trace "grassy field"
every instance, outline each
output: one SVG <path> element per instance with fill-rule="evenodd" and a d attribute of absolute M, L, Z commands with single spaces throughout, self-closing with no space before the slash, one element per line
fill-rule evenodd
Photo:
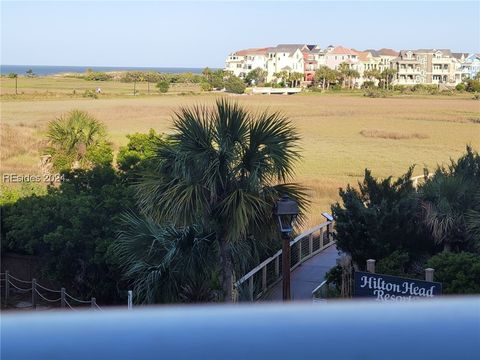
<path fill-rule="evenodd" d="M 320 212 L 329 210 L 330 203 L 338 199 L 338 188 L 357 183 L 366 168 L 372 169 L 375 176 L 401 175 L 411 164 L 417 164 L 415 174 L 422 174 L 424 165 L 432 168 L 438 164 L 446 163 L 464 152 L 466 144 L 472 144 L 476 150 L 480 150 L 480 102 L 471 100 L 471 95 L 461 96 L 444 96 L 369 98 L 357 95 L 333 94 L 231 96 L 254 111 L 266 109 L 282 111 L 292 120 L 302 137 L 301 145 L 303 157 L 298 163 L 296 180 L 310 188 L 312 199 L 309 220 L 311 225 L 321 220 Z M 75 79 L 64 79 L 55 86 L 51 84 L 58 80 L 46 80 L 53 96 L 41 99 L 3 96 L 1 102 L 2 131 L 1 146 L 2 173 L 14 172 L 28 174 L 38 173 L 39 154 L 46 125 L 49 121 L 73 109 L 86 110 L 108 126 L 111 140 L 117 147 L 126 143 L 126 134 L 147 131 L 150 127 L 164 133 L 170 130 L 172 112 L 180 106 L 196 104 L 213 103 L 218 95 L 210 94 L 186 95 L 180 96 L 175 94 L 128 97 L 129 84 L 109 82 L 99 86 L 112 95 L 94 99 L 65 97 L 71 90 L 71 86 L 80 89 L 80 85 L 96 88 L 91 82 Z M 28 79 L 31 83 L 28 91 L 40 93 L 46 91 L 40 83 L 41 79 Z M 2 95 L 12 91 L 12 79 L 1 79 Z"/>

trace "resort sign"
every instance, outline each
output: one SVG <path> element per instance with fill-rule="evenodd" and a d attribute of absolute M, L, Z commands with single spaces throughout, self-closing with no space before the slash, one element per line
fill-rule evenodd
<path fill-rule="evenodd" d="M 424 281 L 419 280 L 366 272 L 355 272 L 354 277 L 354 297 L 373 297 L 377 301 L 409 301 L 421 298 L 432 298 L 442 293 L 442 287 L 441 283 Z"/>

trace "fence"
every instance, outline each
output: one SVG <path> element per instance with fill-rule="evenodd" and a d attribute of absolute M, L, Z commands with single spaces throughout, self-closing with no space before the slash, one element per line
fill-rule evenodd
<path fill-rule="evenodd" d="M 234 301 L 254 301 L 259 299 L 263 296 L 275 285 L 282 279 L 282 271 L 281 267 L 282 259 L 282 250 L 279 250 L 277 253 L 260 264 L 241 278 L 234 284 Z M 328 221 L 304 232 L 290 242 L 291 254 L 291 270 L 293 270 L 311 257 L 321 252 L 334 243 L 332 235 L 333 227 L 333 221 Z"/>
<path fill-rule="evenodd" d="M 4 293 L 4 298 L 5 306 L 9 305 L 10 298 L 14 293 L 24 295 L 31 293 L 30 301 L 31 305 L 26 307 L 30 307 L 35 310 L 39 304 L 42 303 L 50 305 L 55 304 L 59 304 L 61 308 L 68 308 L 75 311 L 75 307 L 89 305 L 92 310 L 102 310 L 96 302 L 96 298 L 93 297 L 89 300 L 82 300 L 74 297 L 66 292 L 65 287 L 58 290 L 51 289 L 40 284 L 34 279 L 27 281 L 19 279 L 10 274 L 7 269 L 4 273 L 0 273 L 0 283 L 3 283 Z M 54 298 L 50 298 L 52 293 Z M 46 296 L 48 292 L 50 295 Z"/>

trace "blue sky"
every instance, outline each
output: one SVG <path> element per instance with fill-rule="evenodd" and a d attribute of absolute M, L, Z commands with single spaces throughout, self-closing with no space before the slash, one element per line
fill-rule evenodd
<path fill-rule="evenodd" d="M 251 47 L 269 46 L 281 43 L 301 43 L 318 44 L 322 47 L 339 44 L 358 49 L 390 47 L 397 50 L 411 48 L 449 48 L 455 51 L 480 52 L 480 6 L 478 1 L 466 2 L 422 2 L 406 1 L 348 2 L 344 1 L 330 2 L 267 1 L 263 2 L 171 2 L 87 1 L 81 2 L 67 1 L 45 2 L 1 1 L 1 64 L 59 65 L 199 67 L 222 67 L 227 54 L 234 50 Z"/>

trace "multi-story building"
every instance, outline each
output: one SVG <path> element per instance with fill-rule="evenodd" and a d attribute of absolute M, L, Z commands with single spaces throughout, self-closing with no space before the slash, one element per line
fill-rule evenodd
<path fill-rule="evenodd" d="M 417 50 L 402 50 L 397 58 L 392 61 L 392 67 L 397 70 L 396 80 L 395 83 L 403 85 L 428 84 L 441 84 L 447 86 L 453 86 L 457 84 L 461 81 L 461 76 L 458 70 L 458 60 L 452 54 L 450 50 L 446 49 L 419 49 Z"/>
<path fill-rule="evenodd" d="M 267 49 L 267 81 L 269 82 L 277 80 L 275 74 L 285 71 L 289 73 L 295 72 L 304 74 L 305 64 L 303 51 L 309 50 L 308 46 L 303 44 L 282 44 Z"/>
<path fill-rule="evenodd" d="M 251 49 L 241 50 L 230 54 L 227 58 L 226 63 L 225 70 L 232 72 L 236 76 L 243 78 L 252 70 L 258 68 L 265 70 L 267 70 L 267 52 L 268 48 L 253 48 Z"/>
<path fill-rule="evenodd" d="M 325 65 L 332 69 L 337 70 L 341 63 L 347 63 L 351 68 L 356 69 L 356 65 L 359 63 L 358 56 L 358 52 L 352 49 L 347 48 L 340 46 L 334 47 L 329 47 L 325 55 Z"/>
<path fill-rule="evenodd" d="M 469 78 L 473 79 L 480 71 L 480 53 L 476 53 L 465 56 L 464 55 L 463 61 L 460 62 L 458 71 L 461 75 L 462 80 L 468 78 Z"/>

